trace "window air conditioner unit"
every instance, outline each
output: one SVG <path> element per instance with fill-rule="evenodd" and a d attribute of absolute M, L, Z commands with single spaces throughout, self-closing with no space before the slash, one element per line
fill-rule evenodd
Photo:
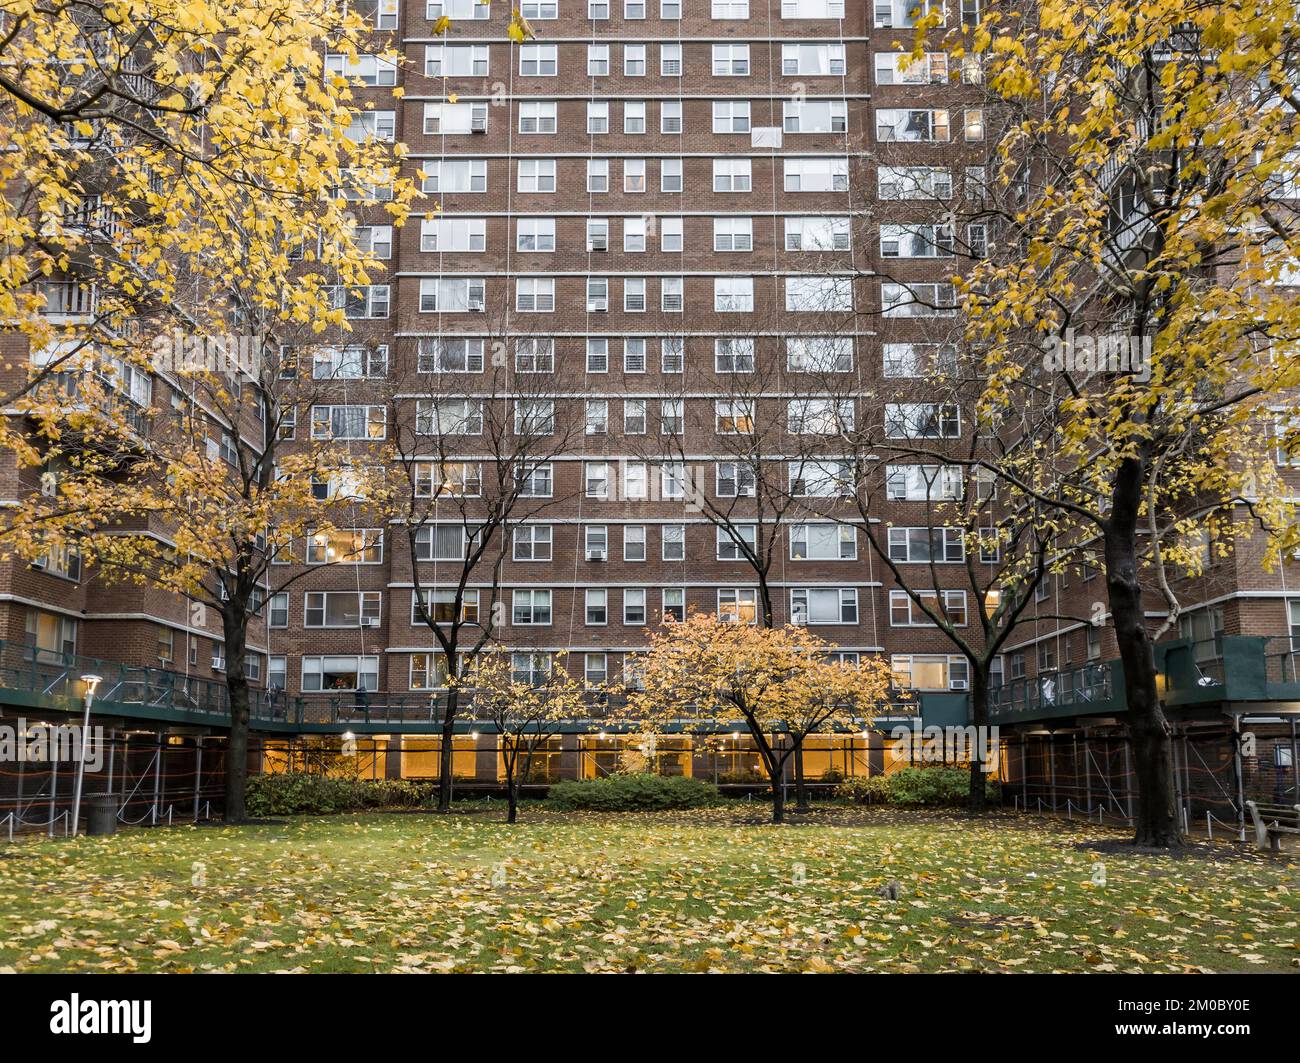
<path fill-rule="evenodd" d="M 950 681 L 950 690 L 956 691 L 969 689 L 967 680 L 961 679 L 954 679 Z"/>
<path fill-rule="evenodd" d="M 589 250 L 594 251 L 599 251 L 603 252 L 608 250 L 608 242 L 607 237 L 599 236 L 595 236 L 590 240 Z"/>
<path fill-rule="evenodd" d="M 482 117 L 474 117 L 471 121 L 471 133 L 480 134 L 485 134 L 487 126 L 487 119 L 485 115 Z"/>
<path fill-rule="evenodd" d="M 588 560 L 595 562 L 602 562 L 606 560 L 606 550 L 595 549 L 588 553 Z"/>
<path fill-rule="evenodd" d="M 380 627 L 380 618 L 376 617 L 363 619 L 363 625 L 369 627 Z"/>
<path fill-rule="evenodd" d="M 476 300 L 470 302 L 468 306 L 469 312 L 476 312 L 478 313 L 485 312 L 485 302 Z"/>
<path fill-rule="evenodd" d="M 590 308 L 592 312 L 607 312 L 608 308 L 608 300 L 594 300 Z"/>

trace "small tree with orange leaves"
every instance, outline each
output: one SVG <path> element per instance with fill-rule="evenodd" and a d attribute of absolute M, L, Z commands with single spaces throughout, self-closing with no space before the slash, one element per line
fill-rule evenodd
<path fill-rule="evenodd" d="M 498 734 L 508 797 L 507 823 L 517 822 L 520 785 L 529 775 L 535 754 L 547 745 L 563 723 L 586 715 L 585 705 L 589 694 L 583 683 L 566 668 L 564 653 L 531 655 L 527 673 L 517 672 L 510 653 L 494 652 L 477 655 L 464 681 L 473 688 L 474 715 L 477 719 L 494 724 Z"/>
<path fill-rule="evenodd" d="M 670 622 L 651 636 L 651 648 L 643 659 L 644 690 L 633 697 L 631 708 L 651 726 L 734 726 L 737 721 L 743 722 L 755 744 L 772 789 L 772 823 L 784 822 L 784 767 L 810 734 L 861 728 L 869 724 L 877 708 L 889 695 L 890 667 L 879 657 L 853 663 L 833 659 L 834 646 L 801 627 L 768 628 L 723 621 L 711 615 L 694 613 L 682 622 Z"/>

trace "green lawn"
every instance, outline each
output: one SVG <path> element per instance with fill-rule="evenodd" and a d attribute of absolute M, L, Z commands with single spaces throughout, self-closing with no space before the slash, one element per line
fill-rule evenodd
<path fill-rule="evenodd" d="M 454 815 L 378 814 L 294 820 L 278 825 L 133 830 L 111 838 L 23 842 L 0 849 L 0 971 L 476 971 L 483 970 L 822 971 L 1045 970 L 1082 971 L 1300 970 L 1300 855 L 1261 857 L 1225 846 L 1183 859 L 1082 851 L 1078 843 L 1122 837 L 1098 828 L 1003 816 L 976 826 L 954 815 L 824 808 L 803 824 L 763 826 L 761 805 L 733 807 L 660 815 L 559 815 L 528 808 L 515 828 L 500 822 L 499 807 Z M 896 902 L 877 894 L 892 879 L 901 885 Z"/>

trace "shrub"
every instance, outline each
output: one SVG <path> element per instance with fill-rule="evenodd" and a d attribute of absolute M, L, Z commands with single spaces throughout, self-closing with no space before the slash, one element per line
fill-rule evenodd
<path fill-rule="evenodd" d="M 965 804 L 969 793 L 970 777 L 967 767 L 916 767 L 908 766 L 888 774 L 866 777 L 851 777 L 835 789 L 835 796 L 860 804 L 883 803 L 905 806 L 936 806 Z M 990 777 L 986 782 L 986 796 L 991 800 L 998 799 L 998 783 Z"/>
<path fill-rule="evenodd" d="M 641 773 L 637 774 L 616 774 L 592 780 L 558 782 L 550 788 L 547 803 L 552 808 L 563 811 L 587 810 L 612 812 L 621 811 L 650 811 L 695 808 L 717 803 L 719 799 L 716 787 L 704 781 L 683 777 L 671 777 Z"/>
<path fill-rule="evenodd" d="M 298 773 L 269 773 L 249 777 L 247 788 L 247 811 L 250 816 L 339 813 L 389 807 L 417 807 L 428 802 L 433 794 L 433 784 L 398 780 L 364 780 Z"/>

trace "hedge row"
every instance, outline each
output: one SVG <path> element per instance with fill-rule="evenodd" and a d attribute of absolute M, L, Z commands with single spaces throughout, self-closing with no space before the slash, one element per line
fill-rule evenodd
<path fill-rule="evenodd" d="M 248 814 L 255 817 L 300 814 L 324 814 L 396 807 L 419 807 L 433 802 L 436 794 L 436 783 L 399 780 L 362 780 L 297 773 L 272 773 L 252 776 L 248 780 L 246 800 Z"/>
<path fill-rule="evenodd" d="M 939 806 L 964 804 L 969 796 L 970 774 L 968 769 L 956 767 L 933 767 L 921 768 L 908 766 L 887 774 L 864 777 L 850 777 L 836 787 L 834 796 L 861 804 L 877 803 L 910 806 Z M 998 784 L 991 776 L 986 782 L 986 795 L 991 800 L 998 799 Z"/>
<path fill-rule="evenodd" d="M 548 806 L 561 811 L 583 810 L 615 812 L 698 808 L 717 803 L 719 799 L 717 788 L 710 783 L 687 777 L 671 777 L 642 773 L 638 774 L 616 774 L 594 780 L 562 781 L 551 786 L 547 800 Z"/>

